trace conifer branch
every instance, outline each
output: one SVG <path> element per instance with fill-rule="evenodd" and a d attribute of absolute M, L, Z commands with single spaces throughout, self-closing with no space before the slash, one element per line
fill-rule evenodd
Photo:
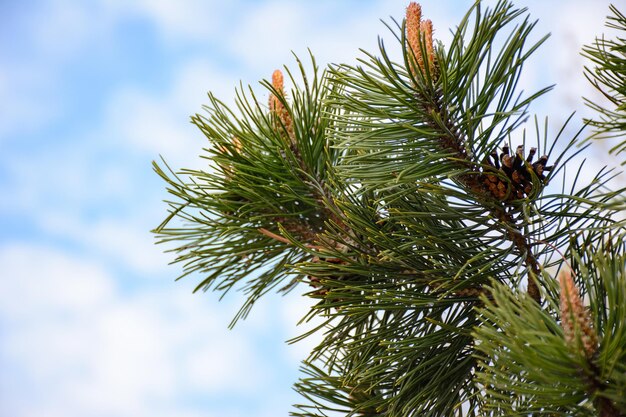
<path fill-rule="evenodd" d="M 513 193 L 510 188 L 506 194 L 488 187 L 489 182 L 487 179 L 489 174 L 485 174 L 480 165 L 470 159 L 466 146 L 466 141 L 459 128 L 451 119 L 448 112 L 439 103 L 443 102 L 442 96 L 436 94 L 433 98 L 419 101 L 427 103 L 423 110 L 424 114 L 431 115 L 431 119 L 427 123 L 434 131 L 439 132 L 439 141 L 442 147 L 448 150 L 453 154 L 454 162 L 460 164 L 462 173 L 458 175 L 458 181 L 479 200 L 493 200 L 487 207 L 496 219 L 502 223 L 505 236 L 514 246 L 522 257 L 531 274 L 528 279 L 528 293 L 535 301 L 540 302 L 540 294 L 535 278 L 540 275 L 541 267 L 535 256 L 533 255 L 529 238 L 523 234 L 517 225 L 510 210 L 504 205 L 498 203 L 502 200 L 511 202 Z"/>
<path fill-rule="evenodd" d="M 611 14 L 608 18 L 606 26 L 616 31 L 616 36 L 612 39 L 608 39 L 603 36 L 597 38 L 593 44 L 583 48 L 583 54 L 593 66 L 585 66 L 585 76 L 589 81 L 602 95 L 609 102 L 605 104 L 600 104 L 590 99 L 586 99 L 586 103 L 598 116 L 587 121 L 597 130 L 592 137 L 600 139 L 621 138 L 621 141 L 612 147 L 610 152 L 617 154 L 626 151 L 626 96 L 626 46 L 624 42 L 626 33 L 626 17 L 624 10 L 620 11 L 615 5 L 610 5 Z"/>
<path fill-rule="evenodd" d="M 450 152 L 455 163 L 459 164 L 461 173 L 456 179 L 479 200 L 496 200 L 487 206 L 495 218 L 502 222 L 506 237 L 514 245 L 530 272 L 528 280 L 528 293 L 535 301 L 540 302 L 540 295 L 535 278 L 539 276 L 541 268 L 532 251 L 528 237 L 523 234 L 516 224 L 510 212 L 505 205 L 498 204 L 499 200 L 507 203 L 531 193 L 533 180 L 539 184 L 534 187 L 541 189 L 545 178 L 543 171 L 554 167 L 546 167 L 547 157 L 542 157 L 540 161 L 533 166 L 529 164 L 535 152 L 533 147 L 527 161 L 523 160 L 522 151 L 518 150 L 515 158 L 502 154 L 503 168 L 509 168 L 505 172 L 511 180 L 508 184 L 499 179 L 493 174 L 500 166 L 494 166 L 488 159 L 482 164 L 477 163 L 468 152 L 467 138 L 461 133 L 462 129 L 452 118 L 444 103 L 451 101 L 445 100 L 440 89 L 427 87 L 418 89 L 417 94 L 421 96 L 417 101 L 422 108 L 421 112 L 426 118 L 426 125 L 431 128 L 437 137 L 442 148 Z M 422 21 L 422 10 L 418 3 L 410 3 L 406 13 L 406 37 L 409 48 L 414 52 L 416 64 L 409 60 L 410 69 L 418 84 L 437 81 L 423 76 L 427 72 L 434 74 L 438 71 L 435 66 L 432 33 L 432 24 L 430 20 Z M 493 161 L 498 165 L 498 160 L 496 156 Z M 428 62 L 428 71 L 426 67 L 424 61 Z"/>
<path fill-rule="evenodd" d="M 485 11 L 478 0 L 453 32 L 450 46 L 433 39 L 434 22 L 423 18 L 422 7 L 413 1 L 406 9 L 406 19 L 394 32 L 402 52 L 402 63 L 393 62 L 381 38 L 378 54 L 366 52 L 357 66 L 336 64 L 320 74 L 312 57 L 313 73 L 306 74 L 298 58 L 299 79 L 288 69 L 274 71 L 270 80 L 261 82 L 270 96 L 260 104 L 254 91 L 237 90 L 236 112 L 209 94 L 208 115 L 195 115 L 192 120 L 209 141 L 209 170 L 184 170 L 181 175 L 154 164 L 172 196 L 167 217 L 155 231 L 163 243 L 172 243 L 185 276 L 196 272 L 203 276 L 197 289 L 243 289 L 247 299 L 232 323 L 246 316 L 258 298 L 273 288 L 286 292 L 300 282 L 310 285 L 305 295 L 320 300 L 302 320 L 320 317 L 323 323 L 304 335 L 323 333 L 322 340 L 303 364 L 304 378 L 295 386 L 309 404 L 299 405 L 294 415 L 316 417 L 337 411 L 354 416 L 409 417 L 531 415 L 626 416 L 626 270 L 623 189 L 611 190 L 608 185 L 614 174 L 605 170 L 588 176 L 582 164 L 571 172 L 572 158 L 586 149 L 578 148 L 580 131 L 560 149 L 554 144 L 569 132 L 563 127 L 553 139 L 546 122 L 543 134 L 535 118 L 537 144 L 525 154 L 526 131 L 519 129 L 526 120 L 528 106 L 550 88 L 525 96 L 515 92 L 523 65 L 545 38 L 530 46 L 526 43 L 535 25 L 507 0 L 501 0 Z M 560 267 L 563 258 L 572 259 L 570 272 L 555 279 L 548 273 Z M 548 193 L 545 185 L 555 177 L 564 183 L 560 191 Z M 518 290 L 524 278 L 529 283 L 526 292 Z M 287 91 L 284 81 L 291 80 L 293 88 Z M 589 312 L 582 302 L 589 299 Z"/>

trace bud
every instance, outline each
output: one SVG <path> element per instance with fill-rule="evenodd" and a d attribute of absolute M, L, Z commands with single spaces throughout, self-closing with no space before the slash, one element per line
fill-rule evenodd
<path fill-rule="evenodd" d="M 425 54 L 423 51 L 421 56 L 425 56 L 427 60 L 428 69 L 431 76 L 434 76 L 435 66 L 434 58 L 433 39 L 433 25 L 431 20 L 426 20 L 420 23 L 420 31 L 424 37 Z M 424 70 L 424 63 L 422 63 L 421 69 Z"/>
<path fill-rule="evenodd" d="M 421 48 L 420 47 L 421 5 L 412 1 L 407 8 L 406 13 L 406 37 L 409 48 L 415 56 L 415 59 L 419 62 L 421 59 L 419 52 Z M 410 62 L 411 73 L 416 74 L 416 69 L 413 62 Z"/>
<path fill-rule="evenodd" d="M 272 86 L 280 95 L 284 95 L 284 79 L 283 75 L 281 71 L 277 69 L 273 72 L 272 77 Z M 277 96 L 273 93 L 271 93 L 269 99 L 269 108 L 272 113 L 276 113 L 280 111 L 284 107 Z"/>
<path fill-rule="evenodd" d="M 590 358 L 597 350 L 598 346 L 597 336 L 592 326 L 589 313 L 584 307 L 580 298 L 579 291 L 574 282 L 571 276 L 571 270 L 565 268 L 559 275 L 559 282 L 561 291 L 560 296 L 561 324 L 563 328 L 567 344 L 571 346 L 577 346 L 579 337 L 582 342 L 582 346 L 586 357 Z"/>
<path fill-rule="evenodd" d="M 289 112 L 281 100 L 285 98 L 284 91 L 284 78 L 282 72 L 279 70 L 275 70 L 272 75 L 272 85 L 275 91 L 275 92 L 270 93 L 269 102 L 269 106 L 270 112 L 273 117 L 278 129 L 281 131 L 286 131 L 286 133 L 292 143 L 295 141 L 293 126 L 293 122 Z M 280 97 L 276 95 L 278 93 Z"/>
<path fill-rule="evenodd" d="M 418 71 L 423 74 L 425 71 L 425 66 L 428 65 L 428 69 L 432 77 L 434 75 L 435 67 L 433 44 L 433 36 L 432 38 L 433 28 L 432 21 L 429 20 L 421 21 L 422 15 L 421 6 L 417 3 L 411 2 L 407 8 L 406 15 L 406 37 L 409 48 L 412 52 L 415 58 L 415 64 L 410 60 L 409 64 L 412 75 L 417 76 Z M 421 47 L 424 46 L 425 50 Z"/>
<path fill-rule="evenodd" d="M 236 151 L 239 153 L 241 153 L 243 146 L 241 142 L 238 137 L 234 136 L 232 138 L 232 142 L 234 146 Z"/>

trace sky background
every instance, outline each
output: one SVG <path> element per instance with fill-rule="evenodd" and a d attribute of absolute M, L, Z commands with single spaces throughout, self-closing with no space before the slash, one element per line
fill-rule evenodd
<path fill-rule="evenodd" d="M 402 18 L 407 1 L 164 1 L 158 0 L 0 1 L 0 417 L 140 417 L 285 416 L 300 399 L 290 386 L 298 379 L 298 365 L 313 345 L 313 340 L 288 346 L 284 341 L 304 331 L 295 325 L 310 303 L 295 290 L 286 297 L 268 296 L 260 302 L 249 318 L 228 331 L 227 326 L 243 299 L 235 292 L 218 304 L 218 294 L 190 294 L 200 277 L 174 282 L 181 270 L 149 233 L 166 215 L 164 183 L 152 172 L 151 162 L 163 155 L 173 168 L 201 167 L 200 150 L 207 144 L 202 134 L 189 123 L 189 116 L 200 111 L 209 90 L 230 104 L 238 83 L 251 84 L 264 100 L 267 96 L 257 83 L 284 64 L 293 65 L 291 50 L 304 57 L 309 46 L 321 66 L 331 62 L 354 62 L 360 48 L 375 51 L 378 34 L 393 48 L 397 45 L 380 19 Z M 525 68 L 521 86 L 528 92 L 557 82 L 556 90 L 531 109 L 542 117 L 549 114 L 555 129 L 576 109 L 575 131 L 585 110 L 580 96 L 595 96 L 582 75 L 580 47 L 602 32 L 608 1 L 517 1 L 539 20 L 535 38 L 551 31 L 552 36 Z M 447 42 L 449 32 L 472 2 L 457 0 L 423 1 L 423 13 L 435 23 L 435 37 Z M 598 164 L 606 162 L 604 146 L 598 146 L 586 154 Z"/>

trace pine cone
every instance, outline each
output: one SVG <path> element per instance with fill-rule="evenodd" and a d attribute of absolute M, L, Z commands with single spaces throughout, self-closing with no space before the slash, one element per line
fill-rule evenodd
<path fill-rule="evenodd" d="M 518 146 L 516 150 L 515 156 L 510 156 L 508 144 L 502 148 L 502 152 L 499 156 L 495 150 L 483 163 L 488 166 L 483 170 L 482 180 L 494 197 L 502 201 L 509 201 L 526 198 L 532 193 L 533 188 L 542 188 L 545 184 L 546 177 L 544 172 L 553 170 L 553 166 L 546 166 L 548 157 L 544 155 L 535 162 L 531 164 L 536 152 L 536 148 L 531 148 L 525 160 L 524 155 L 523 146 Z M 508 181 L 504 180 L 501 176 L 506 176 Z"/>

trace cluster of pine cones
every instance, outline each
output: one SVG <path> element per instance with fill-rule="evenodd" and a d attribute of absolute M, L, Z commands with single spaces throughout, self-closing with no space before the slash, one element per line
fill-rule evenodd
<path fill-rule="evenodd" d="M 547 155 L 541 156 L 534 164 L 532 161 L 536 152 L 536 148 L 531 148 L 525 159 L 523 146 L 518 146 L 514 156 L 510 155 L 509 145 L 505 145 L 500 156 L 495 150 L 483 163 L 488 167 L 484 170 L 483 181 L 493 195 L 498 199 L 502 201 L 508 201 L 525 198 L 531 194 L 534 185 L 541 188 L 545 183 L 546 177 L 544 173 L 553 169 L 553 166 L 546 166 L 548 159 Z M 510 181 L 504 180 L 498 172 L 503 173 Z M 535 180 L 539 180 L 541 184 L 533 184 Z"/>

